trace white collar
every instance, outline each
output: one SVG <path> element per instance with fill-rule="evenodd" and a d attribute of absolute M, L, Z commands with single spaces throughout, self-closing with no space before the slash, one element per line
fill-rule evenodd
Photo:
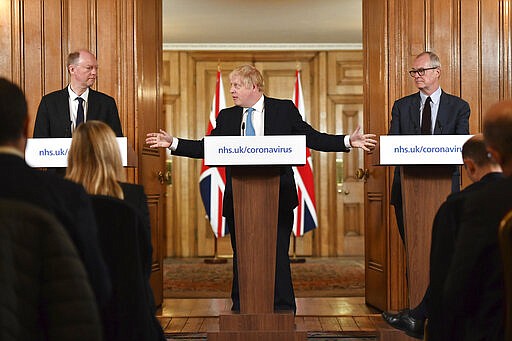
<path fill-rule="evenodd" d="M 253 105 L 252 106 L 253 110 L 254 108 L 256 112 L 263 112 L 264 106 L 264 96 L 262 95 L 258 101 Z M 247 109 L 248 108 L 244 108 L 244 113 Z"/>
<path fill-rule="evenodd" d="M 429 96 L 420 91 L 421 103 L 424 103 L 427 97 L 430 97 L 431 99 L 433 104 L 439 103 L 440 98 L 442 93 L 441 87 L 437 87 L 439 88 L 435 91 Z"/>
<path fill-rule="evenodd" d="M 79 97 L 83 98 L 86 103 L 88 102 L 89 88 L 88 88 L 79 96 L 72 90 L 70 84 L 68 86 L 68 93 L 71 100 L 75 100 L 78 96 Z"/>

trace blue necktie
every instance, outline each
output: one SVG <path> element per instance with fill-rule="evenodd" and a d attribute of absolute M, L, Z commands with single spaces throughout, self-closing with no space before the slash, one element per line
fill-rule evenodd
<path fill-rule="evenodd" d="M 256 109 L 252 108 L 248 108 L 247 111 L 246 128 L 245 135 L 248 136 L 255 136 L 255 130 L 252 123 L 252 112 Z"/>
<path fill-rule="evenodd" d="M 76 121 L 75 127 L 78 127 L 78 125 L 84 122 L 84 110 L 83 105 L 84 99 L 80 97 L 77 97 L 76 100 L 78 100 L 78 107 Z"/>

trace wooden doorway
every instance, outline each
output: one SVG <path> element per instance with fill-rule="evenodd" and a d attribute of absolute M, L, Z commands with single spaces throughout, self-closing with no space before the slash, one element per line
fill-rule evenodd
<path fill-rule="evenodd" d="M 186 52 L 164 51 L 163 79 L 164 109 L 166 113 L 166 128 L 176 136 L 198 139 L 203 137 L 207 127 L 217 68 L 221 67 L 227 106 L 233 105 L 229 92 L 229 72 L 236 66 L 249 63 L 255 65 L 264 75 L 267 95 L 280 98 L 291 98 L 295 79 L 295 71 L 298 66 L 301 70 L 301 78 L 305 101 L 306 119 L 312 126 L 321 131 L 340 134 L 353 131 L 359 125 L 363 126 L 363 51 L 345 51 L 263 52 Z M 364 181 L 356 178 L 357 169 L 364 168 L 364 154 L 358 150 L 348 153 L 324 153 L 312 151 L 319 228 L 297 239 L 296 254 L 304 256 L 339 256 L 364 254 L 364 212 L 363 195 Z M 172 184 L 167 187 L 168 205 L 168 214 L 166 250 L 169 257 L 213 256 L 214 237 L 205 215 L 198 189 L 198 181 L 201 161 L 170 156 L 167 163 L 172 164 Z M 229 238 L 221 238 L 218 243 L 219 254 L 228 256 L 231 252 Z M 337 167 L 336 160 L 342 160 L 342 167 Z"/>

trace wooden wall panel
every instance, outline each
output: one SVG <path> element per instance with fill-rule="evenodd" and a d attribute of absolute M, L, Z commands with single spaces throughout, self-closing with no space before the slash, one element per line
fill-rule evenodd
<path fill-rule="evenodd" d="M 44 1 L 42 10 L 44 14 L 43 17 L 42 33 L 43 45 L 41 52 L 43 82 L 42 83 L 43 87 L 41 93 L 47 93 L 63 87 L 68 81 L 68 74 L 66 68 L 66 62 L 65 53 L 62 49 L 62 44 L 50 43 L 56 40 L 63 40 L 62 33 L 62 22 L 58 20 L 53 20 L 53 16 L 59 17 L 63 16 L 61 0 L 51 0 L 49 1 Z M 51 12 L 52 16 L 46 15 Z"/>

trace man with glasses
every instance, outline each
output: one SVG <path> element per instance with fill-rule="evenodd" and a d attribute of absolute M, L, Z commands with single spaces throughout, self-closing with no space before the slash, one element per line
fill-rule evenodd
<path fill-rule="evenodd" d="M 415 93 L 399 99 L 393 104 L 389 135 L 411 135 L 430 134 L 438 135 L 469 134 L 469 124 L 470 108 L 468 103 L 460 98 L 449 94 L 443 91 L 440 86 L 439 81 L 441 74 L 441 64 L 438 56 L 432 52 L 426 51 L 419 54 L 415 59 L 409 73 L 419 91 Z M 407 309 L 395 314 L 384 312 L 383 317 L 388 323 L 395 327 L 400 325 L 415 336 L 422 337 L 424 322 L 426 318 L 426 310 L 425 305 L 423 301 L 419 306 L 411 310 Z M 403 242 L 405 241 L 400 173 L 399 167 L 395 167 L 390 202 L 394 207 L 399 232 Z M 452 179 L 452 192 L 460 191 L 460 173 L 458 167 L 455 167 Z M 412 225 L 409 229 L 415 229 Z"/>
<path fill-rule="evenodd" d="M 114 131 L 119 138 L 123 135 L 115 99 L 103 93 L 91 89 L 97 78 L 98 64 L 94 55 L 89 50 L 79 50 L 69 54 L 67 60 L 67 68 L 70 78 L 70 84 L 63 89 L 53 92 L 44 96 L 40 102 L 34 127 L 33 136 L 37 138 L 45 138 L 50 137 L 55 138 L 70 137 L 77 125 L 88 120 L 99 120 L 108 124 Z"/>

